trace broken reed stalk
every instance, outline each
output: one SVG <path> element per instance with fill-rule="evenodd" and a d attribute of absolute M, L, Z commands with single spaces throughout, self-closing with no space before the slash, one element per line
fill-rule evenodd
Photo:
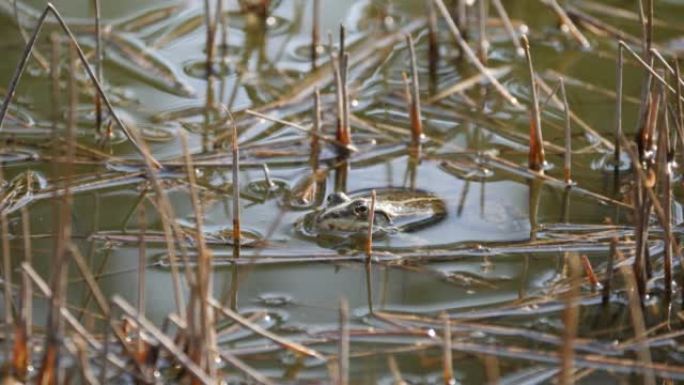
<path fill-rule="evenodd" d="M 560 78 L 559 80 L 561 95 L 563 101 L 565 120 L 565 141 L 564 164 L 563 172 L 566 185 L 571 185 L 572 183 L 571 158 L 572 156 L 572 146 L 571 142 L 572 138 L 571 131 L 570 108 L 568 103 L 566 91 L 563 78 Z"/>
<path fill-rule="evenodd" d="M 541 119 L 535 75 L 531 56 L 529 42 L 526 36 L 524 34 L 520 39 L 524 48 L 527 62 L 530 79 L 531 96 L 530 139 L 529 149 L 528 166 L 531 170 L 543 173 L 545 162 L 545 155 L 543 145 L 543 139 L 541 123 Z"/>
<path fill-rule="evenodd" d="M 349 321 L 349 306 L 347 301 L 344 297 L 340 299 L 339 316 L 339 330 L 338 353 L 338 385 L 349 385 L 349 369 L 350 347 L 350 335 L 348 319 Z"/>
<path fill-rule="evenodd" d="M 581 269 L 578 258 L 579 256 L 575 253 L 565 253 L 565 263 L 568 269 L 570 284 L 570 289 L 564 294 L 565 304 L 562 317 L 564 327 L 563 338 L 560 355 L 561 355 L 561 371 L 559 375 L 561 385 L 568 385 L 573 384 L 574 352 L 575 339 L 577 338 L 578 323 L 579 317 L 578 300 L 580 296 L 580 291 Z"/>
<path fill-rule="evenodd" d="M 590 283 L 592 292 L 594 292 L 599 286 L 599 281 L 597 277 L 591 264 L 591 262 L 586 254 L 582 254 L 580 258 L 581 258 L 582 266 L 589 282 Z"/>
<path fill-rule="evenodd" d="M 422 118 L 420 99 L 418 71 L 414 45 L 411 35 L 407 35 L 406 39 L 410 55 L 411 75 L 412 79 L 411 86 L 410 114 L 411 126 L 411 143 L 413 147 L 418 148 L 420 144 L 423 133 Z"/>
<path fill-rule="evenodd" d="M 500 0 L 491 0 L 501 20 L 508 35 L 516 49 L 516 54 L 521 57 L 525 55 L 525 52 L 523 48 L 520 43 L 518 35 L 515 30 L 508 14 L 505 8 Z"/>
<path fill-rule="evenodd" d="M 92 0 L 95 14 L 94 16 L 95 26 L 96 53 L 95 54 L 95 71 L 99 82 L 103 85 L 103 48 L 102 43 L 101 20 L 101 13 L 100 0 Z M 100 95 L 96 92 L 95 96 L 96 128 L 96 133 L 101 134 L 103 118 L 102 113 L 102 103 Z"/>
<path fill-rule="evenodd" d="M 2 129 L 2 125 L 6 117 L 9 106 L 15 97 L 16 89 L 21 78 L 26 69 L 29 59 L 33 54 L 34 47 L 45 20 L 50 12 L 56 18 L 60 26 L 76 49 L 79 58 L 89 77 L 106 106 L 109 113 L 131 143 L 140 154 L 150 159 L 153 167 L 157 169 L 161 168 L 160 163 L 150 154 L 144 155 L 144 149 L 140 142 L 136 140 L 135 136 L 131 129 L 123 123 L 103 89 L 100 83 L 88 62 L 85 54 L 82 50 L 71 30 L 55 7 L 50 3 L 48 3 L 38 19 L 37 24 L 23 52 L 20 60 L 11 79 L 7 90 L 7 94 L 0 108 L 0 132 Z"/>
<path fill-rule="evenodd" d="M 622 117 L 623 83 L 624 54 L 622 45 L 618 45 L 618 56 L 616 82 L 616 105 L 615 128 L 615 139 L 614 166 L 616 170 L 619 170 L 621 153 L 621 143 L 620 139 L 622 135 Z"/>
<path fill-rule="evenodd" d="M 505 87 L 494 77 L 490 73 L 488 69 L 478 60 L 477 56 L 469 46 L 462 36 L 461 32 L 452 19 L 449 12 L 444 3 L 443 0 L 433 0 L 443 17 L 446 21 L 450 31 L 462 51 L 476 68 L 479 72 L 483 74 L 505 100 L 514 106 L 519 106 L 519 101 L 507 91 Z"/>
<path fill-rule="evenodd" d="M 443 353 L 443 383 L 446 385 L 452 385 L 456 384 L 453 369 L 453 365 L 451 328 L 450 319 L 448 313 L 442 312 L 440 316 L 443 326 L 443 339 L 442 343 Z"/>
<path fill-rule="evenodd" d="M 238 136 L 237 125 L 231 116 L 232 132 L 232 180 L 233 184 L 232 188 L 233 196 L 232 202 L 233 226 L 232 234 L 233 242 L 233 257 L 238 259 L 240 255 L 241 243 L 240 210 L 240 188 L 239 171 L 240 165 Z"/>
<path fill-rule="evenodd" d="M 373 236 L 375 215 L 376 197 L 376 191 L 372 189 L 371 194 L 371 200 L 368 215 L 368 226 L 367 237 L 365 245 L 366 259 L 366 263 L 369 264 L 371 263 L 373 243 Z"/>
<path fill-rule="evenodd" d="M 313 0 L 313 4 L 312 19 L 313 19 L 312 26 L 311 58 L 311 62 L 312 70 L 316 70 L 317 66 L 318 51 L 320 44 L 320 0 Z"/>

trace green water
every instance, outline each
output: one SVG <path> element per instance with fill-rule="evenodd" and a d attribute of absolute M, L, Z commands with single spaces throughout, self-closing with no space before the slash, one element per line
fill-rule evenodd
<path fill-rule="evenodd" d="M 182 165 L 180 132 L 187 134 L 204 209 L 204 229 L 215 260 L 214 295 L 245 314 L 267 312 L 257 322 L 274 332 L 301 341 L 327 355 L 335 355 L 339 299 L 347 298 L 351 311 L 351 375 L 353 384 L 394 383 L 387 358 L 394 354 L 405 380 L 411 383 L 442 383 L 441 345 L 430 333 L 442 334 L 438 315 L 445 311 L 455 320 L 470 319 L 462 331 L 453 331 L 457 342 L 489 347 L 522 347 L 542 354 L 559 352 L 562 306 L 551 307 L 564 280 L 563 258 L 566 250 L 587 254 L 597 273 L 603 275 L 611 234 L 586 240 L 574 236 L 602 231 L 606 219 L 631 227 L 630 210 L 551 183 L 536 183 L 473 154 L 480 151 L 519 165 L 527 164 L 529 113 L 508 103 L 490 87 L 481 84 L 432 104 L 426 102 L 433 94 L 478 73 L 456 51 L 453 39 L 440 17 L 440 56 L 435 77 L 429 76 L 427 29 L 422 23 L 411 31 L 416 43 L 426 139 L 419 163 L 408 152 L 409 124 L 401 72 L 410 72 L 408 50 L 402 38 L 389 46 L 363 49 L 424 17 L 425 9 L 420 1 L 322 1 L 321 28 L 324 43 L 341 22 L 347 27 L 352 62 L 359 51 L 367 55 L 350 69 L 352 114 L 368 124 L 352 121 L 353 139 L 361 151 L 350 155 L 345 183 L 341 183 L 334 149 L 325 146 L 320 156 L 321 179 L 309 207 L 296 207 L 293 195 L 312 175 L 307 135 L 292 128 L 250 116 L 243 111 L 281 100 L 313 77 L 310 60 L 312 1 L 273 1 L 270 18 L 263 23 L 242 13 L 232 0 L 226 10 L 228 47 L 216 62 L 218 76 L 204 77 L 205 49 L 202 2 L 127 1 L 103 2 L 103 24 L 112 26 L 104 48 L 106 89 L 123 120 L 143 133 L 154 157 L 168 165 L 160 174 L 179 225 L 193 227 L 195 215 Z M 558 28 L 554 14 L 536 1 L 503 1 L 517 29 L 529 27 L 535 69 L 553 89 L 557 72 L 566 78 L 570 109 L 611 143 L 614 131 L 616 40 L 584 30 L 593 48 L 584 50 Z M 98 283 L 106 295 L 118 294 L 135 304 L 137 300 L 140 196 L 145 189 L 145 223 L 148 235 L 162 231 L 162 221 L 150 201 L 154 195 L 142 178 L 130 177 L 125 185 L 107 185 L 74 195 L 71 215 L 73 240 L 98 276 Z M 293 224 L 335 190 L 356 191 L 389 187 L 426 190 L 446 201 L 446 220 L 410 233 L 394 234 L 375 240 L 376 261 L 369 272 L 364 266 L 362 251 L 300 235 Z M 4 162 L 6 180 L 28 169 L 43 173 L 53 188 L 66 165 L 51 160 L 50 131 L 54 123 L 63 137 L 68 111 L 66 47 L 62 47 L 60 95 L 52 99 L 49 75 L 33 61 L 18 90 L 12 114 L 32 117 L 29 125 L 6 119 L 0 137 L 7 152 L 29 153 L 32 158 Z M 279 383 L 330 383 L 326 364 L 308 359 L 301 362 L 257 335 L 233 333 L 220 342 L 220 347 L 232 352 Z M 123 160 L 89 161 L 74 167 L 76 185 L 87 175 L 109 178 L 143 169 L 134 147 L 121 136 L 103 147 L 96 147 L 92 97 L 80 68 L 77 142 Z M 633 359 L 633 351 L 613 353 L 611 341 L 634 336 L 623 295 L 607 310 L 585 284 L 582 289 L 588 298 L 580 313 L 579 337 L 596 338 L 596 351 Z M 583 189 L 620 201 L 609 162 L 612 152 L 573 121 L 573 180 Z M 159 324 L 176 308 L 164 240 L 146 242 L 146 316 Z M 213 143 L 216 137 L 229 134 L 228 118 L 219 105 L 227 106 L 236 115 L 241 149 L 241 224 L 243 231 L 260 240 L 257 247 L 245 247 L 235 267 L 232 248 L 225 240 L 233 223 L 230 145 Z M 489 67 L 511 66 L 500 82 L 526 106 L 530 101 L 527 66 L 516 53 L 492 6 L 488 25 Z M 32 232 L 33 264 L 43 277 L 49 277 L 53 257 L 54 199 L 47 195 L 28 204 Z M 555 376 L 558 365 L 525 355 L 498 358 L 501 381 L 538 383 Z M 656 3 L 656 46 L 674 53 L 684 9 L 673 0 Z M 553 103 L 543 112 L 544 139 L 557 147 L 547 147 L 550 177 L 562 179 L 563 114 Z M 0 29 L 5 55 L 0 64 L 0 86 L 8 85 L 24 44 L 12 17 L 5 14 Z M 458 383 L 477 384 L 492 378 L 482 354 L 456 346 L 453 363 Z M 87 52 L 92 52 L 91 1 L 55 1 L 54 5 L 68 17 Z M 625 67 L 625 131 L 631 134 L 635 128 L 643 71 L 630 60 Z M 295 102 L 261 111 L 267 115 L 306 125 L 311 124 L 313 99 L 309 91 Z M 98 311 L 75 267 L 70 270 L 69 305 Z M 334 136 L 335 90 L 331 81 L 321 82 L 324 132 Z M 589 372 L 582 383 L 642 382 L 641 375 L 619 374 L 606 367 Z M 15 276 L 24 251 L 19 211 L 9 214 Z M 654 360 L 680 366 L 683 359 L 677 343 L 652 349 Z M 607 23 L 639 37 L 638 22 L 615 16 L 591 13 Z M 270 177 L 283 188 L 268 194 L 250 187 L 265 182 L 261 164 L 269 164 Z M 36 48 L 48 58 L 51 48 L 47 35 L 58 28 L 51 20 Z M 662 244 L 656 234 L 651 245 L 657 276 L 661 274 Z M 37 325 L 44 325 L 47 306 L 38 298 L 34 314 Z M 141 25 L 142 18 L 169 7 L 176 7 L 158 20 Z M 518 328 L 508 336 L 494 332 L 481 325 Z M 648 312 L 647 322 L 650 327 L 664 320 L 662 313 Z M 477 39 L 476 9 L 472 7 L 470 29 L 473 42 Z M 604 1 L 636 14 L 633 2 Z M 391 323 L 377 313 L 417 317 Z M 550 342 L 519 331 L 542 332 L 557 338 Z M 672 213 L 676 224 L 682 221 L 681 205 L 676 201 Z M 151 129 L 160 129 L 167 139 L 152 140 Z M 32 31 L 31 13 L 24 7 L 27 29 Z M 330 66 L 327 55 L 322 52 L 318 66 Z M 40 10 L 44 1 L 24 2 Z"/>

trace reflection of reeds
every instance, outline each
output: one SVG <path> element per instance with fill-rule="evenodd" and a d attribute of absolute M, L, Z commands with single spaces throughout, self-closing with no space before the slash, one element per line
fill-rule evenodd
<path fill-rule="evenodd" d="M 350 335 L 348 322 L 349 314 L 349 306 L 346 299 L 342 298 L 340 301 L 339 312 L 339 331 L 338 354 L 338 360 L 337 364 L 338 378 L 337 385 L 349 385 L 349 360 L 350 352 L 349 343 Z"/>
<path fill-rule="evenodd" d="M 443 383 L 446 385 L 451 385 L 456 384 L 453 369 L 452 343 L 451 330 L 451 322 L 448 313 L 444 312 L 441 315 L 443 329 L 442 344 L 442 349 L 443 355 L 442 359 L 443 369 Z"/>

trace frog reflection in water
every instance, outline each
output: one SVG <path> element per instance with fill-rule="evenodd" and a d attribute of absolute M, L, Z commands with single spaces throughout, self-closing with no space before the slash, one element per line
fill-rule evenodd
<path fill-rule="evenodd" d="M 446 207 L 442 200 L 427 192 L 415 190 L 390 189 L 378 192 L 375 204 L 373 230 L 375 234 L 387 234 L 401 231 L 406 232 L 415 231 L 428 225 L 436 223 L 446 216 Z M 369 194 L 350 197 L 343 193 L 337 192 L 328 196 L 326 206 L 310 213 L 303 217 L 298 225 L 305 234 L 310 236 L 335 234 L 339 235 L 364 234 L 368 231 L 369 214 L 371 206 L 371 199 Z"/>

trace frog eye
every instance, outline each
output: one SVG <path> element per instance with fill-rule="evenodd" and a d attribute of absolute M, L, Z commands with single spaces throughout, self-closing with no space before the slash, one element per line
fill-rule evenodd
<path fill-rule="evenodd" d="M 361 203 L 356 205 L 355 205 L 353 209 L 355 214 L 360 215 L 366 215 L 368 212 L 368 208 L 366 204 Z"/>

